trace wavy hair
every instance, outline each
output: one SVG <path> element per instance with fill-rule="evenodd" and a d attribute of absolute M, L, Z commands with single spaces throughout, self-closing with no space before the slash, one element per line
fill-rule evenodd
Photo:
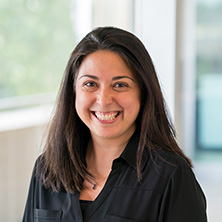
<path fill-rule="evenodd" d="M 92 31 L 82 39 L 72 52 L 66 68 L 59 92 L 54 116 L 51 122 L 49 131 L 42 159 L 42 164 L 41 177 L 43 184 L 46 188 L 52 188 L 55 192 L 64 189 L 71 193 L 83 190 L 83 180 L 89 178 L 90 174 L 87 172 L 84 155 L 87 144 L 90 138 L 90 134 L 89 130 L 81 120 L 77 114 L 75 107 L 75 83 L 79 68 L 84 58 L 88 55 L 99 50 L 109 50 L 119 54 L 129 67 L 139 82 L 141 90 L 141 106 L 139 114 L 137 118 L 137 128 L 140 133 L 137 155 L 137 170 L 138 180 L 141 180 L 141 160 L 145 147 L 153 154 L 158 149 L 162 149 L 170 151 L 186 159 L 189 165 L 192 166 L 191 161 L 187 158 L 179 147 L 176 141 L 174 128 L 167 113 L 166 107 L 159 83 L 153 63 L 149 54 L 142 43 L 136 36 L 131 33 L 121 29 L 112 27 L 101 27 Z"/>

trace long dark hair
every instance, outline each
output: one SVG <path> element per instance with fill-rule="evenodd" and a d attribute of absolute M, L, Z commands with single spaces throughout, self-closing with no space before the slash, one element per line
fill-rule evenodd
<path fill-rule="evenodd" d="M 109 27 L 102 27 L 94 30 L 84 37 L 75 48 L 70 57 L 64 75 L 57 100 L 57 104 L 54 116 L 51 123 L 45 149 L 41 159 L 43 167 L 41 173 L 42 182 L 46 188 L 52 188 L 55 192 L 64 189 L 71 193 L 79 191 L 83 188 L 83 180 L 89 178 L 89 174 L 86 169 L 84 155 L 87 144 L 90 138 L 90 131 L 78 116 L 75 107 L 75 83 L 79 68 L 81 63 L 86 56 L 98 50 L 109 50 L 119 54 L 130 68 L 140 84 L 141 92 L 141 105 L 140 112 L 137 119 L 137 128 L 140 132 L 139 144 L 137 155 L 137 171 L 138 179 L 141 180 L 141 161 L 145 146 L 152 154 L 157 149 L 164 149 L 175 153 L 185 158 L 190 166 L 192 165 L 190 160 L 184 154 L 177 144 L 175 137 L 175 132 L 172 124 L 167 114 L 166 108 L 161 90 L 152 61 L 147 51 L 141 41 L 134 35 L 126 31 L 117 28 Z"/>

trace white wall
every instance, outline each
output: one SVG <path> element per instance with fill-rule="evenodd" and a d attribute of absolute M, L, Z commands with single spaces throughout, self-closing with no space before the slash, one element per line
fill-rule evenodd
<path fill-rule="evenodd" d="M 0 132 L 0 187 L 0 221 L 5 222 L 21 222 L 27 196 L 30 179 L 35 159 L 36 159 L 40 152 L 41 143 L 44 130 L 44 127 L 40 125 L 41 126 L 36 126 Z"/>
<path fill-rule="evenodd" d="M 135 32 L 145 45 L 154 63 L 162 88 L 162 89 L 172 117 L 174 120 L 175 100 L 175 57 L 176 35 L 176 0 L 170 0 L 166 1 L 162 0 L 142 0 L 138 1 L 135 1 L 136 6 L 135 11 Z"/>
<path fill-rule="evenodd" d="M 176 75 L 175 106 L 176 110 L 175 115 L 175 119 L 176 127 L 179 133 L 178 136 L 181 146 L 191 158 L 194 156 L 195 146 L 195 97 L 195 75 L 196 77 L 195 62 L 195 1 L 191 0 L 181 0 L 177 2 L 177 20 L 176 59 Z"/>
<path fill-rule="evenodd" d="M 114 26 L 125 29 L 129 31 L 133 30 L 134 19 L 133 12 L 134 11 L 133 6 L 133 0 L 94 0 L 93 15 L 93 27 L 104 26 Z"/>

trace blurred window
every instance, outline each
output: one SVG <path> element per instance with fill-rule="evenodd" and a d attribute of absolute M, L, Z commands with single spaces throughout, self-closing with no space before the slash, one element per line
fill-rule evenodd
<path fill-rule="evenodd" d="M 61 79 L 65 69 L 65 66 L 72 50 L 77 42 L 79 24 L 85 25 L 85 21 L 78 21 L 78 15 L 77 11 L 80 1 L 74 0 L 53 1 L 51 0 L 1 0 L 0 3 L 0 109 L 5 110 L 13 108 L 17 108 L 21 105 L 25 106 L 25 103 L 33 105 L 40 100 L 44 100 L 43 98 L 47 97 L 46 101 L 51 100 L 53 94 L 58 90 Z M 87 15 L 87 4 L 84 9 Z M 33 99 L 30 95 L 34 95 Z"/>
<path fill-rule="evenodd" d="M 197 139 L 196 144 L 199 149 L 204 150 L 222 150 L 222 0 L 196 0 L 196 72 L 197 94 L 197 124 L 196 122 Z"/>

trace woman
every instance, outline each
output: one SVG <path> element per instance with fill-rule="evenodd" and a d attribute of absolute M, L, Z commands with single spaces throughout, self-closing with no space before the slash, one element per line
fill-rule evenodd
<path fill-rule="evenodd" d="M 67 65 L 64 77 L 62 82 L 56 110 L 51 125 L 44 153 L 40 157 L 36 163 L 31 181 L 30 189 L 24 215 L 23 222 L 39 221 L 87 221 L 91 222 L 107 221 L 124 222 L 128 221 L 167 222 L 206 222 L 206 203 L 204 195 L 191 169 L 191 162 L 178 146 L 175 139 L 173 127 L 167 116 L 161 91 L 151 58 L 140 40 L 130 33 L 120 29 L 109 27 L 95 29 L 83 38 L 73 51 Z"/>

